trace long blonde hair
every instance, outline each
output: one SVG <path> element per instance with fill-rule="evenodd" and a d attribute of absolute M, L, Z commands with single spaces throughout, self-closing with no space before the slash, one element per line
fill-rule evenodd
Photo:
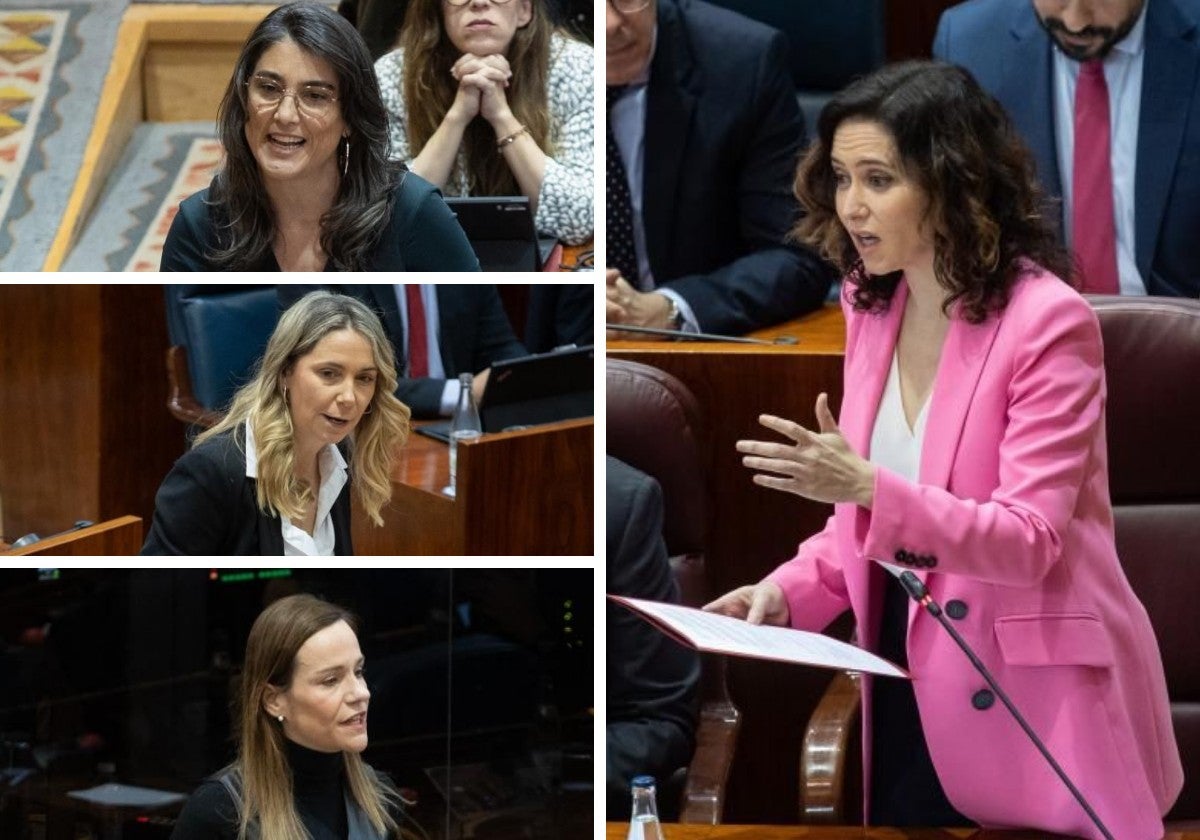
<path fill-rule="evenodd" d="M 258 454 L 257 501 L 264 513 L 291 519 L 301 517 L 306 501 L 315 496 L 316 489 L 295 477 L 295 444 L 292 418 L 284 395 L 283 380 L 299 358 L 310 352 L 330 332 L 349 328 L 364 337 L 371 346 L 377 371 L 376 388 L 370 407 L 348 438 L 351 484 L 365 512 L 378 527 L 384 524 L 380 512 L 392 495 L 390 475 L 396 451 L 408 439 L 411 410 L 393 395 L 398 381 L 394 352 L 377 316 L 368 307 L 351 297 L 324 292 L 311 292 L 282 314 L 251 380 L 237 392 L 224 419 L 197 438 L 197 444 L 249 422 Z"/>
<path fill-rule="evenodd" d="M 261 840 L 310 840 L 296 809 L 282 726 L 269 715 L 263 705 L 268 689 L 284 690 L 291 684 L 297 651 L 313 634 L 342 620 L 357 632 L 357 621 L 350 612 L 306 593 L 285 597 L 268 606 L 256 619 L 248 636 L 237 709 L 239 745 L 238 757 L 231 767 L 235 780 L 235 797 L 239 818 L 238 840 L 253 837 L 252 826 Z M 398 828 L 388 809 L 398 807 L 398 795 L 384 784 L 358 753 L 343 752 L 348 790 L 375 829 L 389 837 L 398 834 Z"/>
<path fill-rule="evenodd" d="M 400 90 L 408 109 L 408 135 L 412 157 L 417 156 L 442 122 L 457 94 L 457 83 L 449 72 L 460 54 L 446 34 L 442 12 L 442 0 L 410 0 L 401 31 L 400 44 L 404 51 L 403 75 Z M 549 157 L 552 153 L 547 79 L 549 74 L 551 37 L 555 29 L 546 12 L 543 0 L 531 0 L 531 22 L 517 30 L 509 47 L 507 58 L 513 75 L 506 93 L 509 105 L 516 119 L 528 129 L 530 136 Z M 495 132 L 485 120 L 477 117 L 468 125 L 463 136 L 468 185 L 471 195 L 517 195 L 520 190 L 512 171 L 496 150 Z"/>

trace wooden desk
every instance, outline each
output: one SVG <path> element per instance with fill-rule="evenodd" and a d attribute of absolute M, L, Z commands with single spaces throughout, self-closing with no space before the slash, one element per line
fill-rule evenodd
<path fill-rule="evenodd" d="M 490 434 L 461 446 L 459 453 L 459 485 L 456 499 L 441 492 L 449 483 L 448 446 L 414 432 L 404 449 L 393 472 L 393 500 L 384 512 L 384 527 L 377 528 L 356 508 L 352 523 L 355 551 L 359 554 L 434 555 L 593 555 L 593 457 L 594 421 L 590 418 L 544 425 L 528 430 Z"/>
<path fill-rule="evenodd" d="M 32 545 L 0 552 L 3 556 L 130 556 L 139 554 L 143 540 L 142 520 L 134 516 L 125 516 L 108 522 L 104 522 L 62 535 L 44 539 Z"/>
<path fill-rule="evenodd" d="M 1061 836 L 1043 832 L 970 829 L 928 829 L 839 827 L 768 825 L 686 825 L 669 823 L 664 825 L 665 840 L 949 840 L 953 838 L 969 838 L 973 840 L 1051 840 Z M 627 823 L 607 823 L 605 840 L 626 840 L 628 829 Z M 1167 832 L 1163 840 L 1200 840 L 1200 832 Z"/>
<path fill-rule="evenodd" d="M 742 345 L 692 342 L 616 341 L 607 343 L 608 355 L 658 367 L 676 376 L 695 393 L 706 422 L 707 473 L 710 492 L 710 533 L 706 567 L 710 594 L 718 594 L 741 584 L 757 581 L 782 561 L 792 556 L 799 540 L 821 528 L 833 508 L 755 486 L 734 447 L 738 439 L 774 437 L 756 422 L 760 413 L 772 413 L 812 426 L 816 394 L 826 391 L 836 415 L 841 399 L 845 323 L 839 308 L 833 305 L 803 318 L 754 335 L 771 340 L 785 334 L 797 339 L 794 345 Z M 725 820 L 787 822 L 797 815 L 798 757 L 804 724 L 831 677 L 831 672 L 742 659 L 729 660 L 729 683 L 734 702 L 745 712 L 726 802 Z"/>
<path fill-rule="evenodd" d="M 594 240 L 578 245 L 564 245 L 560 267 L 559 271 L 570 271 L 572 266 L 577 265 L 581 256 L 588 251 L 594 252 Z"/>

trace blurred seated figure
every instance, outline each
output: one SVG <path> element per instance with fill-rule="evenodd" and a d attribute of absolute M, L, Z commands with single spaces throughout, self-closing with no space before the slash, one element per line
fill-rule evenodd
<path fill-rule="evenodd" d="M 611 324 L 738 335 L 793 318 L 821 306 L 836 275 L 810 248 L 788 240 L 788 232 L 802 211 L 788 186 L 806 136 L 789 71 L 784 38 L 777 30 L 698 0 L 610 0 L 606 5 L 607 136 L 606 141 L 606 321 Z M 615 330 L 609 337 L 636 337 Z"/>
<path fill-rule="evenodd" d="M 275 9 L 257 26 L 242 49 L 218 112 L 218 130 L 226 157 L 210 186 L 182 202 L 165 241 L 160 267 L 164 271 L 449 271 L 477 271 L 479 263 L 464 233 L 434 187 L 387 157 L 387 117 L 364 43 L 352 26 L 329 8 L 310 0 L 298 0 Z"/>
<path fill-rule="evenodd" d="M 663 787 L 674 773 L 688 764 L 694 747 L 700 665 L 696 652 L 684 647 L 626 609 L 610 603 L 606 605 L 607 769 L 607 820 L 628 820 L 631 803 L 629 781 L 640 774 L 654 775 Z M 663 508 L 661 491 L 655 479 L 613 457 L 606 456 L 607 586 L 608 593 L 652 600 L 679 602 L 679 591 L 668 561 L 662 534 Z M 665 814 L 671 814 L 672 803 L 664 800 L 658 803 Z"/>
<path fill-rule="evenodd" d="M 537 283 L 530 285 L 529 311 L 526 324 L 525 343 L 532 353 L 542 353 L 567 345 L 583 346 L 594 344 L 594 289 L 592 285 L 541 284 Z"/>
<path fill-rule="evenodd" d="M 396 394 L 411 410 L 415 419 L 428 419 L 451 415 L 458 400 L 460 386 L 457 378 L 460 373 L 474 373 L 473 391 L 478 401 L 485 386 L 492 363 L 526 355 L 528 350 L 516 339 L 495 285 L 437 284 L 373 284 L 326 286 L 322 287 L 284 284 L 277 286 L 280 310 L 285 310 L 308 292 L 320 287 L 358 298 L 378 315 L 397 356 L 400 373 Z"/>
<path fill-rule="evenodd" d="M 523 195 L 528 197 L 538 231 L 573 245 L 592 238 L 594 213 L 593 50 L 551 23 L 544 0 L 410 0 L 400 35 L 400 47 L 376 62 L 376 71 L 390 119 L 391 153 L 428 181 L 454 195 Z"/>

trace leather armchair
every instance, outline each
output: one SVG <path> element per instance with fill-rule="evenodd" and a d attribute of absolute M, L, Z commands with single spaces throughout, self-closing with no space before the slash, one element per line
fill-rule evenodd
<path fill-rule="evenodd" d="M 216 423 L 238 387 L 248 379 L 254 365 L 261 356 L 278 317 L 275 286 L 189 285 L 178 284 L 165 286 L 168 332 L 172 346 L 167 350 L 167 368 L 169 387 L 168 408 L 175 417 L 186 423 L 208 428 Z"/>
<path fill-rule="evenodd" d="M 1200 300 L 1099 296 L 1091 298 L 1102 328 L 1108 391 L 1107 424 L 1110 482 L 1118 554 L 1127 577 L 1149 615 L 1162 653 L 1174 726 L 1184 768 L 1184 788 L 1167 818 L 1167 831 L 1200 830 L 1200 660 L 1195 653 L 1197 633 L 1194 609 L 1200 599 L 1200 390 L 1196 387 L 1200 364 Z"/>
<path fill-rule="evenodd" d="M 709 598 L 704 570 L 707 521 L 708 491 L 703 468 L 702 431 L 699 407 L 693 395 L 678 379 L 656 368 L 624 360 L 608 359 L 606 383 L 607 452 L 657 479 L 662 489 L 664 505 L 664 539 L 685 605 L 702 606 Z M 725 678 L 725 659 L 705 653 L 702 657 L 701 694 L 702 702 L 696 735 L 696 749 L 686 773 L 680 817 L 681 822 L 716 824 L 721 822 L 727 782 L 740 724 L 740 713 L 730 699 Z"/>
<path fill-rule="evenodd" d="M 1146 608 L 1161 648 L 1173 720 L 1184 769 L 1184 788 L 1166 819 L 1168 831 L 1200 830 L 1200 658 L 1196 658 L 1194 605 L 1200 601 L 1200 445 L 1200 390 L 1196 386 L 1200 362 L 1200 300 L 1095 296 L 1089 298 L 1097 313 L 1103 335 L 1107 389 L 1107 441 L 1117 552 L 1131 585 Z M 850 787 L 856 775 L 847 768 L 860 765 L 858 676 L 839 673 L 810 719 L 801 754 L 800 820 L 809 823 L 845 823 L 858 804 Z"/>

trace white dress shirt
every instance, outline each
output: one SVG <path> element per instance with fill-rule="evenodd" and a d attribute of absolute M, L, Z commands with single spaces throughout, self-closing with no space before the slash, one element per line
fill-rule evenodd
<path fill-rule="evenodd" d="M 878 408 L 870 444 L 869 461 L 877 466 L 886 468 L 912 482 L 917 482 L 919 478 L 920 464 L 930 399 L 926 399 L 918 414 L 914 427 L 910 429 L 905 414 L 902 399 L 898 363 L 898 354 L 894 352 L 885 388 Z"/>
<path fill-rule="evenodd" d="M 335 549 L 335 532 L 330 511 L 348 480 L 347 465 L 341 453 L 336 446 L 330 444 L 323 449 L 318 458 L 320 485 L 317 495 L 316 516 L 313 534 L 309 534 L 284 517 L 280 517 L 285 556 L 333 556 Z M 246 453 L 246 477 L 257 479 L 257 457 L 256 444 L 248 421 L 245 429 Z"/>
<path fill-rule="evenodd" d="M 422 304 L 425 310 L 429 379 L 447 379 L 440 349 L 440 319 L 435 285 L 420 284 Z M 446 380 L 440 400 L 439 411 L 442 416 L 450 416 L 456 407 L 461 389 L 457 377 Z M 405 284 L 394 284 L 400 314 L 405 337 L 410 335 Z M 404 352 L 407 361 L 407 348 L 397 348 Z"/>
<path fill-rule="evenodd" d="M 1121 295 L 1146 295 L 1146 288 L 1135 261 L 1135 191 L 1137 144 L 1143 74 L 1144 52 L 1145 5 L 1141 14 L 1129 34 L 1114 46 L 1103 62 L 1110 107 L 1110 147 L 1116 234 L 1117 264 Z M 1066 238 L 1070 243 L 1072 210 L 1074 133 L 1074 104 L 1079 62 L 1069 58 L 1055 47 L 1053 51 L 1054 116 Z"/>

